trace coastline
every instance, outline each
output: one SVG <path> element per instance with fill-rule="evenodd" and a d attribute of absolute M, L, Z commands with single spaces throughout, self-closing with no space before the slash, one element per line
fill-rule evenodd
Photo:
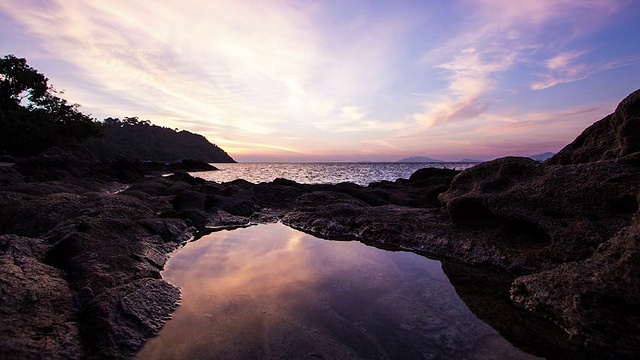
<path fill-rule="evenodd" d="M 415 251 L 443 261 L 443 267 L 465 302 L 482 318 L 519 347 L 550 358 L 634 358 L 640 347 L 640 286 L 635 275 L 640 269 L 640 195 L 640 132 L 640 90 L 623 101 L 615 113 L 594 124 L 556 156 L 542 164 L 527 158 L 501 158 L 460 172 L 443 169 L 423 169 L 403 181 L 373 183 L 366 187 L 345 183 L 334 185 L 305 185 L 282 179 L 256 185 L 242 180 L 219 184 L 199 179 L 179 171 L 165 178 L 127 159 L 102 164 L 70 153 L 0 168 L 0 266 L 5 276 L 0 289 L 2 305 L 0 356 L 12 358 L 36 357 L 46 351 L 53 358 L 129 358 L 166 322 L 179 299 L 179 290 L 161 280 L 160 272 L 171 252 L 203 232 L 249 224 L 281 221 L 289 226 L 330 239 L 356 239 L 371 244 Z"/>

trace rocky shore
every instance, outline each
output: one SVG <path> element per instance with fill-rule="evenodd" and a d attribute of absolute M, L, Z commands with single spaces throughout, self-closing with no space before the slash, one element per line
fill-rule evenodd
<path fill-rule="evenodd" d="M 356 239 L 373 245 L 412 250 L 440 260 L 460 296 L 477 315 L 523 349 L 547 358 L 636 358 L 640 352 L 640 215 L 640 90 L 622 101 L 615 112 L 586 129 L 575 141 L 543 164 L 527 158 L 508 157 L 478 165 L 461 173 L 449 170 L 422 169 L 403 181 L 373 183 L 366 187 L 348 183 L 333 185 L 303 185 L 282 178 L 269 183 L 254 184 L 241 180 L 220 184 L 197 179 L 182 171 L 198 165 L 186 163 L 173 168 L 120 159 L 106 164 L 81 151 L 53 153 L 0 168 L 0 324 L 0 358 L 102 359 L 131 357 L 147 339 L 157 333 L 176 306 L 180 296 L 179 290 L 161 280 L 160 272 L 171 252 L 191 240 L 215 230 L 277 221 L 319 236 L 335 239 Z"/>

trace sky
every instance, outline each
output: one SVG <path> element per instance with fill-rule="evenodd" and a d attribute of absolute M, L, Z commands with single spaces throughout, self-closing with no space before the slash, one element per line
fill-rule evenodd
<path fill-rule="evenodd" d="M 527 156 L 561 149 L 592 123 L 611 113 L 622 99 L 640 86 L 640 0 L 462 0 L 442 1 L 310 0 L 306 1 L 198 0 L 120 0 L 98 1 L 62 0 L 0 0 L 0 55 L 16 54 L 49 78 L 49 84 L 65 93 L 61 97 L 81 105 L 80 110 L 96 118 L 137 116 L 158 125 L 200 133 L 240 162 L 267 161 L 394 161 L 407 156 L 422 156 L 451 161 L 466 159 L 486 160 L 509 155 Z"/>

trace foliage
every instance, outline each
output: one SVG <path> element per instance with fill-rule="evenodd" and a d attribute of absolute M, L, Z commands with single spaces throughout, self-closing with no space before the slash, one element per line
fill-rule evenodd
<path fill-rule="evenodd" d="M 75 145 L 88 138 L 103 135 L 101 125 L 78 110 L 78 105 L 69 103 L 64 99 L 57 96 L 58 92 L 48 85 L 48 79 L 42 74 L 27 64 L 26 60 L 12 55 L 7 55 L 0 59 L 0 153 L 22 156 L 32 155 L 43 151 L 53 146 L 65 147 Z"/>
<path fill-rule="evenodd" d="M 180 131 L 151 124 L 150 120 L 140 120 L 136 117 L 126 117 L 122 119 L 114 118 L 107 118 L 102 123 L 106 135 L 100 139 L 92 139 L 85 142 L 86 146 L 102 160 L 111 160 L 121 156 L 134 159 L 170 162 L 185 159 L 196 159 L 208 162 L 235 162 L 225 151 L 210 142 L 203 136 L 186 131 Z"/>

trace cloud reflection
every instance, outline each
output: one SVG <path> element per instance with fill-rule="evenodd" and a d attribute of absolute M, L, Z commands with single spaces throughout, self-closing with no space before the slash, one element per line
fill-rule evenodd
<path fill-rule="evenodd" d="M 454 352 L 463 357 L 473 357 L 489 350 L 526 357 L 473 315 L 458 297 L 442 271 L 439 263 L 410 253 L 384 251 L 353 242 L 321 240 L 279 224 L 271 224 L 224 232 L 213 233 L 177 251 L 168 262 L 163 277 L 182 288 L 183 296 L 182 304 L 157 338 L 152 339 L 138 356 L 139 359 L 168 358 L 306 358 L 311 352 L 326 358 L 379 358 L 381 353 L 401 357 L 412 354 Z M 425 335 L 421 329 L 410 333 L 406 329 L 434 328 Z"/>

